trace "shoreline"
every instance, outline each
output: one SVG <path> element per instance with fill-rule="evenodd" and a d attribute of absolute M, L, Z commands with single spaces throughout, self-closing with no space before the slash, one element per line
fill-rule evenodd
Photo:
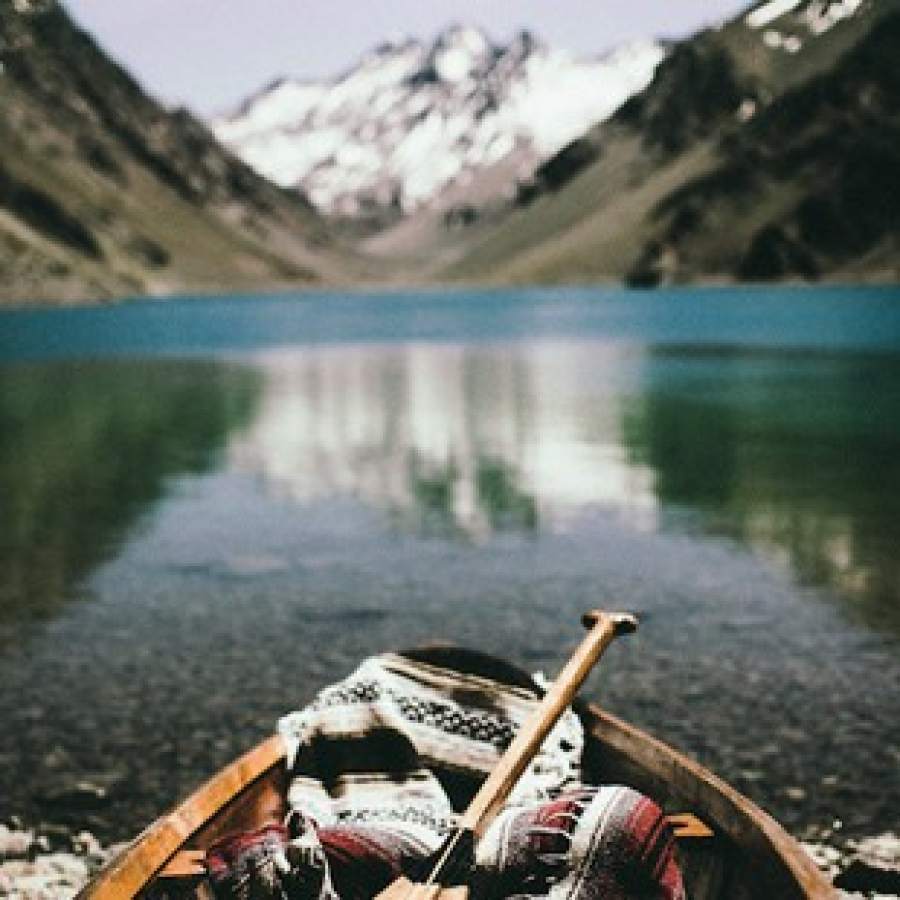
<path fill-rule="evenodd" d="M 304 298 L 347 294 L 360 296 L 386 294 L 443 294 L 459 292 L 490 292 L 567 289 L 618 289 L 634 293 L 649 293 L 675 290 L 724 289 L 755 289 L 761 291 L 789 288 L 808 289 L 844 289 L 875 288 L 896 289 L 900 284 L 896 273 L 879 271 L 854 277 L 826 276 L 813 280 L 798 278 L 776 278 L 769 280 L 742 280 L 727 276 L 707 275 L 676 282 L 665 282 L 649 287 L 632 286 L 620 277 L 597 277 L 521 282 L 499 279 L 412 280 L 393 278 L 371 280 L 272 282 L 235 288 L 232 284 L 179 285 L 165 290 L 102 295 L 89 293 L 70 295 L 40 293 L 28 296 L 4 294 L 0 285 L 0 312 L 10 312 L 85 309 L 125 306 L 137 303 L 168 303 L 188 300 L 239 299 L 251 297 L 273 298 L 299 296 Z"/>
<path fill-rule="evenodd" d="M 14 900 L 70 900 L 94 874 L 126 846 L 125 842 L 103 847 L 95 836 L 88 831 L 47 824 L 31 829 L 15 818 L 6 824 L 0 824 L 0 896 Z M 889 832 L 860 840 L 839 841 L 837 833 L 831 828 L 823 828 L 818 840 L 800 840 L 801 845 L 822 871 L 832 878 L 842 898 L 884 900 L 900 896 L 900 835 Z"/>

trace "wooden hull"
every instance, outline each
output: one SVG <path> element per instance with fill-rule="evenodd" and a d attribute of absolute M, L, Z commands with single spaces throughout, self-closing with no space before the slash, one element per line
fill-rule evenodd
<path fill-rule="evenodd" d="M 838 895 L 800 847 L 771 817 L 712 773 L 654 738 L 598 708 L 589 706 L 585 713 L 588 735 L 585 764 L 587 775 L 602 773 L 603 782 L 627 784 L 653 797 L 668 812 L 690 812 L 711 828 L 712 837 L 683 837 L 677 846 L 690 900 L 803 900 L 835 900 Z M 169 814 L 156 821 L 78 895 L 83 900 L 110 900 L 164 894 L 191 895 L 194 883 L 189 876 L 203 850 L 223 834 L 250 829 L 283 815 L 287 779 L 283 747 L 278 736 L 270 738 L 221 772 Z"/>

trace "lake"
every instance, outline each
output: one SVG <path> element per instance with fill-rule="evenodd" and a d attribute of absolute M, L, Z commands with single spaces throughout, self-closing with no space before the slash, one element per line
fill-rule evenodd
<path fill-rule="evenodd" d="M 129 837 L 190 788 L 272 730 L 276 719 L 371 653 L 440 637 L 505 655 L 532 669 L 554 673 L 579 635 L 578 615 L 592 606 L 636 609 L 645 617 L 639 634 L 615 646 L 587 686 L 590 697 L 706 763 L 801 834 L 839 819 L 845 834 L 865 835 L 896 827 L 900 776 L 900 290 L 889 288 L 675 289 L 647 293 L 608 288 L 293 295 L 139 301 L 108 308 L 22 310 L 0 313 L 0 799 L 0 816 L 85 825 L 108 839 Z"/>

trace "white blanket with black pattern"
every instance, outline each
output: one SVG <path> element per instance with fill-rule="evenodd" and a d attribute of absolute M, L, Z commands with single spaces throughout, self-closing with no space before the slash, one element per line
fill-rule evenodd
<path fill-rule="evenodd" d="M 496 677 L 490 666 L 472 665 L 461 650 L 462 672 L 450 651 L 429 656 L 388 654 L 367 659 L 347 678 L 321 691 L 312 704 L 281 719 L 278 729 L 287 744 L 290 775 L 289 804 L 294 813 L 285 839 L 317 846 L 327 875 L 318 897 L 338 895 L 344 900 L 366 900 L 416 859 L 435 851 L 462 809 L 538 703 L 540 691 L 532 681 Z M 478 848 L 471 887 L 476 896 L 546 895 L 552 900 L 616 900 L 627 897 L 679 900 L 685 895 L 674 859 L 672 836 L 657 804 L 627 787 L 582 785 L 581 758 L 585 737 L 578 717 L 569 710 L 558 722 Z"/>

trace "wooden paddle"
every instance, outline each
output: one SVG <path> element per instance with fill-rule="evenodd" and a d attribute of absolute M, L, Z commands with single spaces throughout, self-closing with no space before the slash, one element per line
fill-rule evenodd
<path fill-rule="evenodd" d="M 414 881 L 401 876 L 376 896 L 376 900 L 466 900 L 469 891 L 464 881 L 471 863 L 475 841 L 483 835 L 556 722 L 570 704 L 579 688 L 601 655 L 616 636 L 633 632 L 637 627 L 637 619 L 631 614 L 595 610 L 584 615 L 582 622 L 590 630 L 546 694 L 539 706 L 520 730 L 495 768 L 483 784 L 456 826 L 437 853 L 427 863 L 423 877 Z"/>

